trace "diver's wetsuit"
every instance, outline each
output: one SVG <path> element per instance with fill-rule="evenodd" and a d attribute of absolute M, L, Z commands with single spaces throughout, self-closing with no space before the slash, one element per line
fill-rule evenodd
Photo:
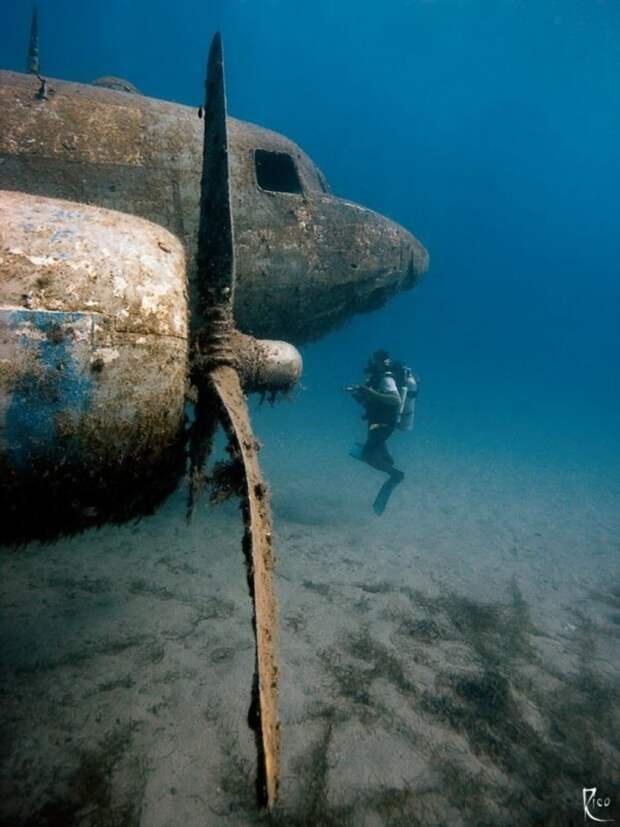
<path fill-rule="evenodd" d="M 398 476 L 402 478 L 405 474 L 394 467 L 394 461 L 387 448 L 387 441 L 393 432 L 394 428 L 386 425 L 378 424 L 369 425 L 367 440 L 362 451 L 362 458 L 365 462 L 378 470 L 386 473 L 392 476 Z"/>
<path fill-rule="evenodd" d="M 399 407 L 390 405 L 378 400 L 370 399 L 365 403 L 368 426 L 367 440 L 362 451 L 361 459 L 365 462 L 378 470 L 388 474 L 395 481 L 400 482 L 404 476 L 403 472 L 394 467 L 394 461 L 387 448 L 387 441 L 392 434 L 397 423 L 399 412 Z M 392 374 L 387 371 L 370 379 L 367 387 L 379 393 L 398 396 L 398 390 Z"/>

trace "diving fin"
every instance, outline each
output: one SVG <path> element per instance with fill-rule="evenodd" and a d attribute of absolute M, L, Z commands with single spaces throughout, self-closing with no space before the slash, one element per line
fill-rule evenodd
<path fill-rule="evenodd" d="M 377 495 L 373 504 L 373 509 L 376 515 L 378 516 L 382 515 L 388 503 L 390 497 L 393 491 L 402 480 L 404 476 L 390 476 L 382 486 Z"/>

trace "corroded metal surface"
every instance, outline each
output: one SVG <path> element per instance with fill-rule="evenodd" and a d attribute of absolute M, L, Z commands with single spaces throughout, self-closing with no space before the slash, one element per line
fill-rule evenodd
<path fill-rule="evenodd" d="M 279 391 L 285 393 L 291 391 L 300 380 L 303 369 L 302 356 L 294 346 L 287 342 L 276 340 L 258 339 L 237 332 L 234 337 L 234 345 L 238 358 L 239 370 L 245 391 L 270 392 L 274 394 Z"/>
<path fill-rule="evenodd" d="M 225 412 L 226 428 L 233 442 L 234 452 L 243 464 L 244 480 L 243 507 L 246 530 L 244 546 L 248 570 L 248 581 L 253 603 L 253 619 L 256 642 L 257 695 L 255 699 L 257 716 L 255 723 L 259 742 L 259 784 L 264 787 L 260 795 L 269 809 L 273 807 L 277 798 L 279 778 L 280 729 L 278 714 L 277 617 L 277 604 L 273 580 L 274 557 L 272 535 L 272 520 L 267 487 L 263 479 L 258 462 L 259 445 L 252 431 L 247 405 L 236 370 L 226 366 L 218 366 L 210 376 Z"/>
<path fill-rule="evenodd" d="M 52 534 L 56 528 L 112 518 L 119 519 L 147 510 L 176 483 L 183 468 L 183 412 L 188 355 L 184 250 L 170 233 L 143 220 L 93 207 L 0 191 L 0 480 L 4 540 L 11 536 L 7 526 L 13 521 L 16 535 L 34 507 L 42 534 Z"/>
<path fill-rule="evenodd" d="M 428 266 L 428 256 L 422 245 L 402 227 L 371 211 L 332 196 L 319 170 L 298 146 L 279 134 L 233 119 L 228 119 L 237 278 L 234 312 L 238 328 L 254 335 L 302 342 L 317 337 L 356 312 L 373 309 L 401 290 L 409 289 Z M 116 209 L 146 218 L 172 231 L 186 246 L 190 283 L 194 280 L 199 208 L 199 187 L 202 156 L 202 124 L 195 109 L 110 89 L 51 80 L 49 100 L 37 100 L 39 82 L 32 76 L 0 71 L 0 188 L 59 197 Z M 267 192 L 257 186 L 254 153 L 257 148 L 286 153 L 293 159 L 303 190 L 301 194 Z"/>
<path fill-rule="evenodd" d="M 11 192 L 0 192 L 0 246 L 2 256 L 1 299 L 4 306 L 26 307 L 31 310 L 87 311 L 102 314 L 112 321 L 117 332 L 187 338 L 187 321 L 184 250 L 169 232 L 148 222 L 107 210 Z"/>
<path fill-rule="evenodd" d="M 94 86 L 102 87 L 133 94 L 141 94 L 139 90 L 130 82 L 126 79 L 113 76 L 103 76 L 92 82 Z"/>

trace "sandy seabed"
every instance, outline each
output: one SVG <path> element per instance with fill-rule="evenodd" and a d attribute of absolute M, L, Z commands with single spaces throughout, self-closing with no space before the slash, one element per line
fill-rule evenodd
<path fill-rule="evenodd" d="M 595 786 L 613 801 L 599 816 L 617 818 L 620 793 L 620 589 L 617 494 L 600 480 L 496 458 L 438 455 L 436 444 L 420 442 L 403 459 L 408 475 L 380 520 L 369 509 L 381 478 L 321 439 L 304 443 L 306 463 L 293 459 L 284 436 L 263 458 L 272 486 L 276 530 L 282 741 L 280 800 L 271 820 L 257 810 L 254 793 L 256 758 L 253 736 L 247 724 L 254 654 L 238 509 L 231 503 L 214 510 L 205 503 L 189 526 L 184 522 L 185 491 L 177 492 L 156 515 L 132 526 L 108 527 L 48 546 L 33 545 L 2 558 L 1 825 L 255 825 L 565 825 L 583 823 L 582 788 Z"/>

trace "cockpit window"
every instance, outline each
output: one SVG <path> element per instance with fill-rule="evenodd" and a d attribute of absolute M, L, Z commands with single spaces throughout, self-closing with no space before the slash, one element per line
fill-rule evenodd
<path fill-rule="evenodd" d="M 262 189 L 274 192 L 301 194 L 303 191 L 300 179 L 294 161 L 289 154 L 282 152 L 274 152 L 256 148 L 254 155 L 255 159 L 256 177 L 258 186 Z"/>

